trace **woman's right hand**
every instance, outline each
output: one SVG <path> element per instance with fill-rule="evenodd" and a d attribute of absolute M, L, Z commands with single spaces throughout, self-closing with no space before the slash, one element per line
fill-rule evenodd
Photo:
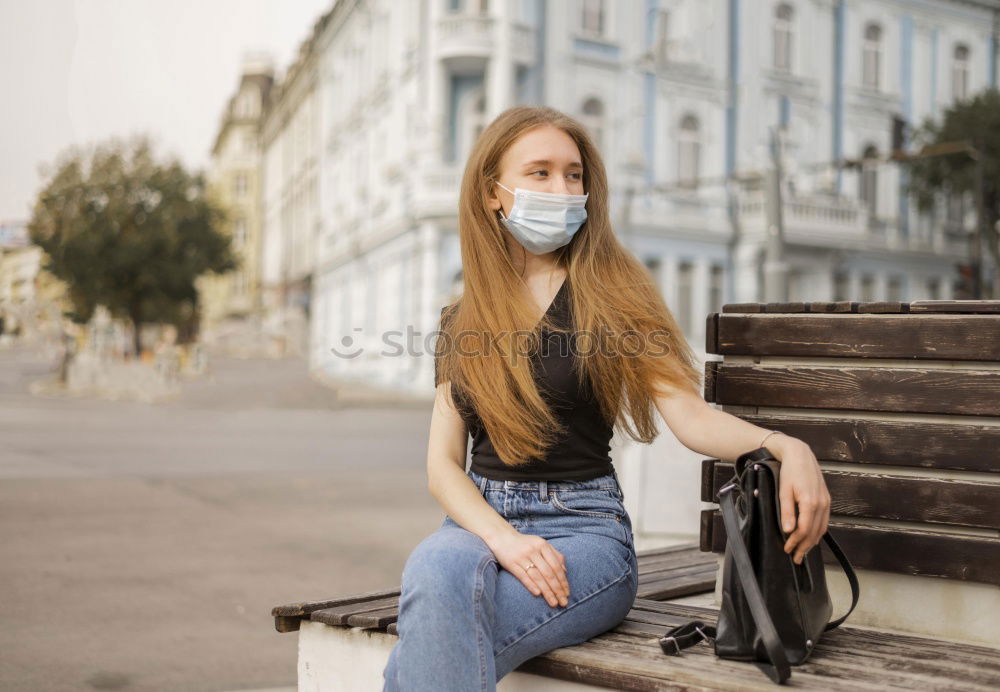
<path fill-rule="evenodd" d="M 565 573 L 565 557 L 545 539 L 539 536 L 519 533 L 515 530 L 504 535 L 489 546 L 501 566 L 519 579 L 530 592 L 537 596 L 543 594 L 551 607 L 568 605 L 569 585 Z M 534 564 L 532 568 L 524 569 L 528 564 Z"/>

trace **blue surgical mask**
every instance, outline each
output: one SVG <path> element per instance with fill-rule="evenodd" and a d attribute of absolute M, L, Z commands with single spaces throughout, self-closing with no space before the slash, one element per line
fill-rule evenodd
<path fill-rule="evenodd" d="M 569 243 L 576 232 L 588 216 L 585 206 L 588 194 L 578 195 L 541 192 L 519 188 L 512 191 L 501 183 L 494 181 L 514 196 L 514 203 L 508 216 L 504 217 L 500 211 L 502 222 L 526 250 L 536 255 L 548 253 Z"/>

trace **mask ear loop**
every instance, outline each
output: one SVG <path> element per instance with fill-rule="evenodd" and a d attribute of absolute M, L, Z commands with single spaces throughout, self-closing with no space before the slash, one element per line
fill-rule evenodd
<path fill-rule="evenodd" d="M 501 183 L 493 177 L 493 182 L 508 192 L 513 195 L 513 193 Z M 503 208 L 501 202 L 501 207 L 498 211 L 502 220 L 508 220 L 509 217 L 503 214 Z"/>

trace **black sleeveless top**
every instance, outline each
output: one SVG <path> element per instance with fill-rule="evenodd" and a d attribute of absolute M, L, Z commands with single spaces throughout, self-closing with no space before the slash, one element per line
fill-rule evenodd
<path fill-rule="evenodd" d="M 538 349 L 531 355 L 540 392 L 565 430 L 548 449 L 544 457 L 516 467 L 507 466 L 498 456 L 479 418 L 459 388 L 452 387 L 453 398 L 472 438 L 471 470 L 490 479 L 509 480 L 587 480 L 612 473 L 610 446 L 613 430 L 600 413 L 598 403 L 587 386 L 582 386 L 573 370 L 572 333 L 551 332 L 543 328 Z M 572 329 L 571 306 L 569 299 L 569 280 L 567 276 L 546 313 L 559 328 Z M 435 386 L 439 385 L 438 368 L 439 352 L 435 357 Z"/>

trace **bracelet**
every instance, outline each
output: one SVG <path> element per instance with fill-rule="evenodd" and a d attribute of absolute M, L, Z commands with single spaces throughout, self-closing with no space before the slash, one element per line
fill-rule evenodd
<path fill-rule="evenodd" d="M 785 434 L 780 431 L 775 430 L 771 430 L 773 431 L 768 432 L 762 440 L 758 447 L 763 447 L 763 445 L 767 438 L 774 434 Z"/>

